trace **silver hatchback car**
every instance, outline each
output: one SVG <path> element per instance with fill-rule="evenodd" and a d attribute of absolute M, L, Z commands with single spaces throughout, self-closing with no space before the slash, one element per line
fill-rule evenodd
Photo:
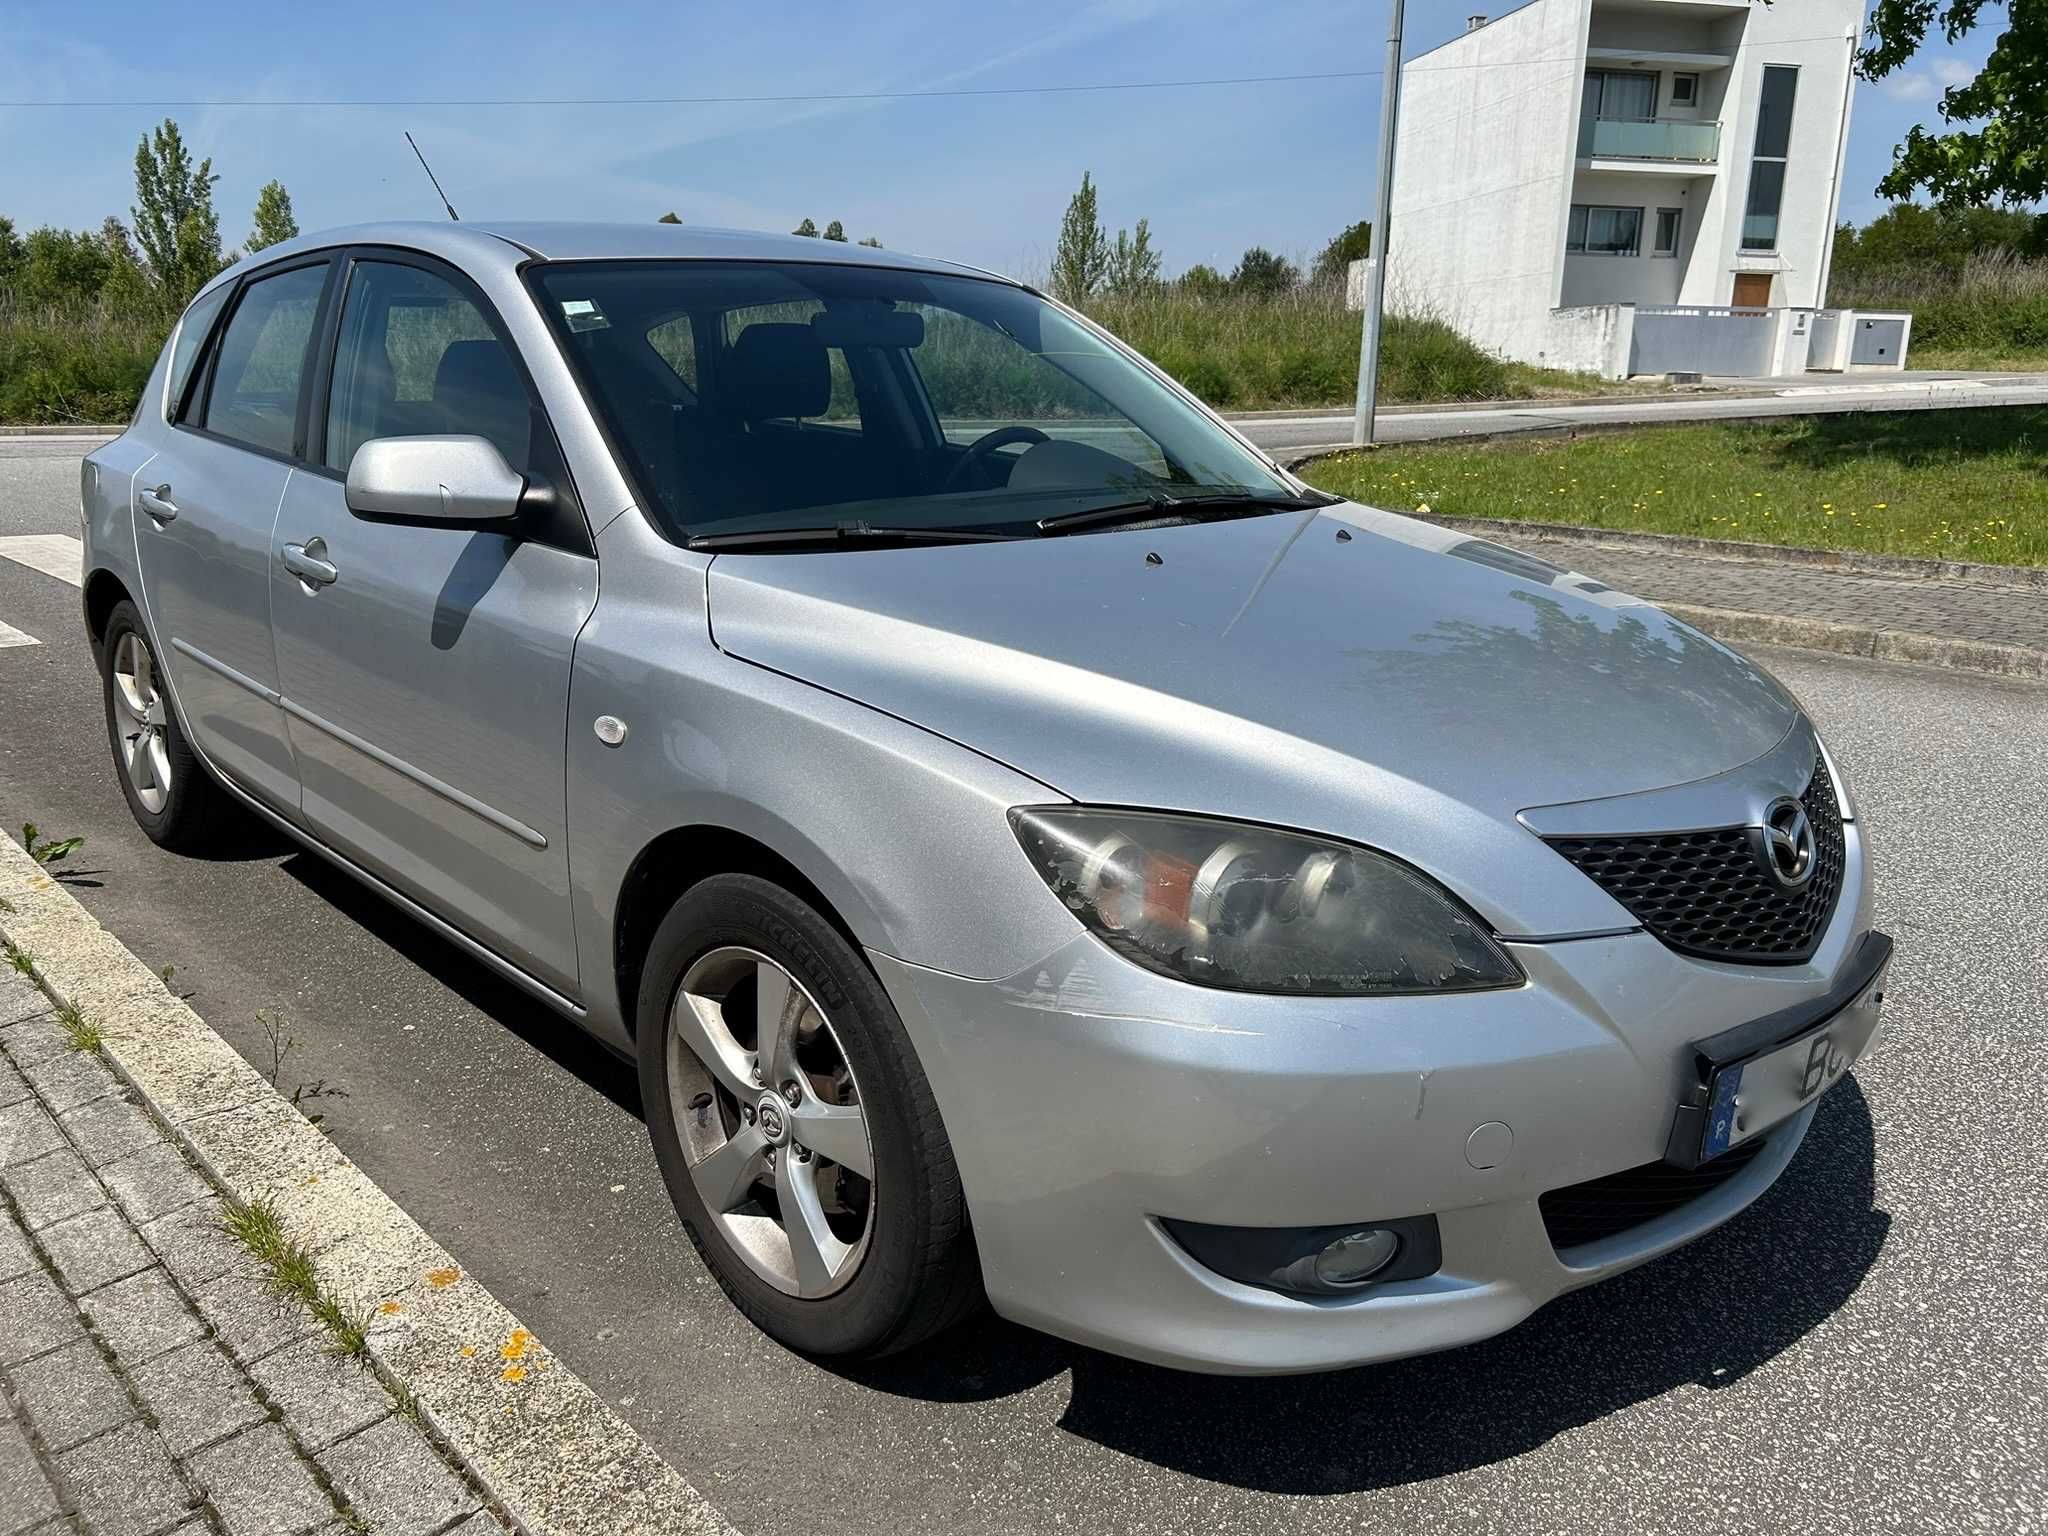
<path fill-rule="evenodd" d="M 1657 1256 L 1731 1218 L 1787 1168 L 1827 1090 L 1875 1039 L 1891 941 L 1873 930 L 1867 853 L 1842 774 L 1795 701 L 1759 667 L 1645 604 L 1501 547 L 1315 493 L 1092 323 L 1016 282 L 944 263 L 821 241 L 649 226 L 398 225 L 306 236 L 230 268 L 185 312 L 128 431 L 85 461 L 86 607 L 119 775 L 137 821 L 167 848 L 202 848 L 230 815 L 256 815 L 317 851 L 637 1063 L 653 1145 L 682 1221 L 732 1301 L 778 1340 L 816 1354 L 877 1355 L 921 1340 L 978 1306 L 1113 1351 L 1202 1371 L 1305 1371 L 1416 1353 L 1500 1332 L 1554 1296 Z"/>

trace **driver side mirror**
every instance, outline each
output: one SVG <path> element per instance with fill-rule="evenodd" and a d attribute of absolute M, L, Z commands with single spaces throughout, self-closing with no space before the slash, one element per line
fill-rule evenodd
<path fill-rule="evenodd" d="M 354 454 L 347 472 L 345 498 L 349 510 L 357 516 L 442 525 L 465 526 L 498 523 L 518 517 L 528 478 L 512 469 L 496 446 L 485 438 L 468 434 L 378 438 L 363 443 Z"/>

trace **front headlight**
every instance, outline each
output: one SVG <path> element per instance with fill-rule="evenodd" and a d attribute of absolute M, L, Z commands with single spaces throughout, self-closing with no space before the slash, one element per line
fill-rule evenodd
<path fill-rule="evenodd" d="M 1472 990 L 1518 985 L 1523 978 L 1511 958 L 1467 910 L 1429 878 L 1384 854 L 1300 834 L 1170 814 L 1099 809 L 1019 807 L 1009 814 L 1024 851 L 1053 890 L 1097 937 L 1131 960 L 1158 972 L 1206 986 L 1253 992 L 1328 995 L 1386 995 Z"/>

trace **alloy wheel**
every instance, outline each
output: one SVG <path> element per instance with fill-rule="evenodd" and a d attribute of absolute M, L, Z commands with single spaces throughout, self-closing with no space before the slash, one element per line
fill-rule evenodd
<path fill-rule="evenodd" d="M 139 803 L 153 815 L 162 812 L 172 788 L 172 771 L 166 733 L 166 704 L 157 678 L 155 664 L 147 642 L 134 630 L 123 632 L 116 645 L 112 666 L 113 694 L 123 769 Z"/>
<path fill-rule="evenodd" d="M 669 1011 L 667 1047 L 671 1109 L 696 1191 L 733 1248 L 756 1273 L 783 1293 L 810 1300 L 833 1294 L 851 1281 L 865 1255 L 875 1216 L 874 1160 L 861 1094 L 840 1041 L 813 997 L 787 969 L 759 951 L 723 946 L 700 957 L 685 973 Z"/>

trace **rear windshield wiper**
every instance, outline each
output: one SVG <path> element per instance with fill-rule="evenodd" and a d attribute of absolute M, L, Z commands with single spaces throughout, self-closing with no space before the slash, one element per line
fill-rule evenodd
<path fill-rule="evenodd" d="M 1136 501 L 1043 518 L 1035 524 L 1041 533 L 1057 533 L 1129 523 L 1201 518 L 1215 513 L 1304 510 L 1336 504 L 1342 498 L 1249 492 L 1187 497 L 1160 494 Z"/>
<path fill-rule="evenodd" d="M 798 546 L 830 546 L 848 544 L 939 544 L 1005 541 L 1021 535 L 972 529 L 933 527 L 924 528 L 879 526 L 857 521 L 827 525 L 703 534 L 689 538 L 685 547 L 696 552 L 770 550 Z"/>

